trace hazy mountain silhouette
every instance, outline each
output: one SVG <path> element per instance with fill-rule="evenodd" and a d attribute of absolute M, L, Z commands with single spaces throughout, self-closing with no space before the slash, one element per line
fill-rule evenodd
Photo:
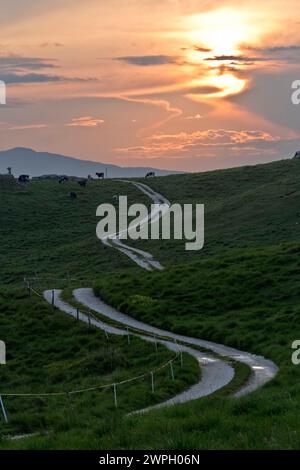
<path fill-rule="evenodd" d="M 7 150 L 0 151 L 0 173 L 7 173 L 7 167 L 11 167 L 13 175 L 27 174 L 31 176 L 39 176 L 47 174 L 55 174 L 86 177 L 89 175 L 95 176 L 95 172 L 107 172 L 108 177 L 139 177 L 144 176 L 149 171 L 155 171 L 156 175 L 162 176 L 179 172 L 173 171 L 163 170 L 147 167 L 120 167 L 120 166 L 91 161 L 82 160 L 75 158 L 58 154 L 54 154 L 46 152 L 40 152 L 27 148 L 19 147 Z"/>

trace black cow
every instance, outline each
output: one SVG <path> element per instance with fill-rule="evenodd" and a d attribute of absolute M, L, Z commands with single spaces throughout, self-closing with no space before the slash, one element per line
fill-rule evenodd
<path fill-rule="evenodd" d="M 81 187 L 86 187 L 87 181 L 85 180 L 79 180 L 78 183 Z"/>
<path fill-rule="evenodd" d="M 77 194 L 74 192 L 70 192 L 70 197 L 72 201 L 76 199 L 77 199 Z"/>
<path fill-rule="evenodd" d="M 100 178 L 103 179 L 104 179 L 104 172 L 96 172 L 96 176 L 100 179 Z"/>
<path fill-rule="evenodd" d="M 156 176 L 155 175 L 155 172 L 151 171 L 152 172 L 148 172 L 145 176 L 145 178 L 152 177 Z"/>
<path fill-rule="evenodd" d="M 29 180 L 29 175 L 20 175 L 18 178 L 18 182 L 21 183 L 27 183 Z"/>
<path fill-rule="evenodd" d="M 59 178 L 59 183 L 62 183 L 70 181 L 69 180 L 69 178 L 67 176 L 63 176 Z"/>

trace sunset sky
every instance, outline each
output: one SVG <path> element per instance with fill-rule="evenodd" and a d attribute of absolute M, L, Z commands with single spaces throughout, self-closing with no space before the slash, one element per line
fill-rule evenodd
<path fill-rule="evenodd" d="M 236 1 L 166 0 L 28 0 L 11 0 L 1 5 L 0 78 L 7 83 L 7 105 L 0 105 L 0 121 L 1 149 L 20 146 L 125 166 L 143 166 L 194 171 L 268 161 L 291 156 L 300 146 L 300 107 L 291 103 L 291 83 L 300 78 L 300 21 L 299 0 Z"/>

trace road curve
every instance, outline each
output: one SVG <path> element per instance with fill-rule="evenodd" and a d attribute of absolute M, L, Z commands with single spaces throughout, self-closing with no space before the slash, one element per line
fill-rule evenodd
<path fill-rule="evenodd" d="M 228 364 L 222 360 L 188 346 L 182 345 L 179 346 L 174 340 L 164 340 L 156 337 L 143 335 L 141 331 L 141 334 L 137 333 L 131 333 L 131 334 L 151 343 L 156 341 L 166 346 L 169 350 L 177 352 L 181 350 L 195 357 L 201 369 L 201 380 L 186 390 L 178 394 L 170 399 L 156 405 L 135 411 L 131 414 L 143 413 L 156 408 L 160 408 L 190 401 L 207 396 L 218 390 L 228 384 L 234 376 L 234 369 Z M 54 294 L 54 306 L 75 318 L 77 317 L 77 309 L 60 298 L 62 290 L 53 290 Z M 114 327 L 91 317 L 91 324 L 96 327 L 110 334 L 123 335 L 128 335 L 128 331 L 121 328 Z M 46 290 L 43 295 L 46 301 L 52 304 L 52 290 Z M 89 323 L 88 316 L 80 311 L 79 319 L 85 323 Z"/>
<path fill-rule="evenodd" d="M 184 392 L 160 404 L 134 412 L 141 413 L 151 409 L 185 402 L 206 396 L 223 387 L 231 381 L 234 375 L 234 369 L 221 359 L 209 355 L 191 347 L 195 346 L 209 350 L 216 354 L 245 364 L 250 368 L 252 373 L 248 382 L 233 395 L 239 397 L 247 394 L 261 387 L 277 374 L 278 368 L 273 362 L 263 357 L 212 342 L 177 334 L 146 324 L 120 312 L 106 304 L 95 296 L 91 288 L 75 289 L 73 293 L 75 299 L 87 307 L 111 319 L 140 331 L 134 334 L 144 340 L 153 342 L 155 338 L 143 335 L 143 333 L 155 335 L 157 341 L 163 344 L 171 350 L 178 351 L 178 347 L 195 357 L 202 368 L 201 380 Z M 103 244 L 116 249 L 130 257 L 134 262 L 144 269 L 151 271 L 155 269 L 162 270 L 163 266 L 148 252 L 125 245 L 122 240 L 124 233 L 120 232 L 101 239 Z M 146 224 L 155 222 L 169 210 L 170 204 L 168 200 L 143 183 L 128 182 L 136 186 L 158 205 L 150 213 L 140 224 Z M 55 289 L 54 294 L 55 306 L 71 315 L 76 316 L 76 309 L 61 299 L 61 291 Z M 125 335 L 129 334 L 123 329 L 110 326 L 99 320 L 92 318 L 90 323 L 108 333 Z M 44 291 L 44 298 L 51 303 L 52 291 Z M 87 315 L 80 313 L 79 319 L 85 322 L 89 321 Z M 177 342 L 181 343 L 179 347 Z"/>
<path fill-rule="evenodd" d="M 95 296 L 92 288 L 80 288 L 73 291 L 74 298 L 79 302 L 87 307 L 127 326 L 135 328 L 143 332 L 151 333 L 159 337 L 167 337 L 180 342 L 196 346 L 210 350 L 219 355 L 245 364 L 251 368 L 252 373 L 248 382 L 237 391 L 234 396 L 239 397 L 247 394 L 259 388 L 272 379 L 278 373 L 278 367 L 271 361 L 263 357 L 242 351 L 216 343 L 208 341 L 177 334 L 160 329 L 137 320 L 127 315 L 122 313 L 108 305 Z"/>
<path fill-rule="evenodd" d="M 131 232 L 129 230 L 123 230 L 123 231 L 101 238 L 102 243 L 107 246 L 116 249 L 127 256 L 143 269 L 150 271 L 154 269 L 158 270 L 162 270 L 165 268 L 156 260 L 155 260 L 152 254 L 143 250 L 137 249 L 127 245 L 122 241 L 122 237 Z M 135 182 L 124 180 L 120 180 L 120 181 L 129 183 L 134 185 L 150 198 L 157 206 L 152 208 L 150 214 L 137 224 L 134 227 L 156 222 L 163 215 L 168 212 L 171 203 L 165 197 L 151 189 L 150 187 L 142 183 Z"/>

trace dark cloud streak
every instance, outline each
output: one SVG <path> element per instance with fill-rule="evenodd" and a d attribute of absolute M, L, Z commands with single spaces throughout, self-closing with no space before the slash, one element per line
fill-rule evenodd
<path fill-rule="evenodd" d="M 27 71 L 56 68 L 57 66 L 54 59 L 49 60 L 45 61 L 45 60 L 41 58 L 16 56 L 13 55 L 9 56 L 0 56 L 0 72 L 13 73 L 23 71 Z"/>
<path fill-rule="evenodd" d="M 37 83 L 56 82 L 62 80 L 62 77 L 57 76 L 53 75 L 43 74 L 32 73 L 24 74 L 17 74 L 13 73 L 3 74 L 1 72 L 0 76 L 1 80 L 2 80 L 7 84 L 20 84 L 33 83 Z"/>
<path fill-rule="evenodd" d="M 203 59 L 206 61 L 226 61 L 245 62 L 261 62 L 270 60 L 272 59 L 261 57 L 248 57 L 244 56 L 228 55 L 223 55 L 219 56 L 216 56 L 210 57 Z"/>
<path fill-rule="evenodd" d="M 290 46 L 283 45 L 270 47 L 260 48 L 256 48 L 251 46 L 247 46 L 246 49 L 249 50 L 257 52 L 268 53 L 277 53 L 284 52 L 299 51 L 300 49 L 300 45 L 295 44 L 293 45 L 288 45 Z"/>
<path fill-rule="evenodd" d="M 178 58 L 176 57 L 165 55 L 146 55 L 144 56 L 131 56 L 117 57 L 113 59 L 115 60 L 122 61 L 132 65 L 141 66 L 151 66 L 158 65 L 175 64 L 178 62 Z"/>

